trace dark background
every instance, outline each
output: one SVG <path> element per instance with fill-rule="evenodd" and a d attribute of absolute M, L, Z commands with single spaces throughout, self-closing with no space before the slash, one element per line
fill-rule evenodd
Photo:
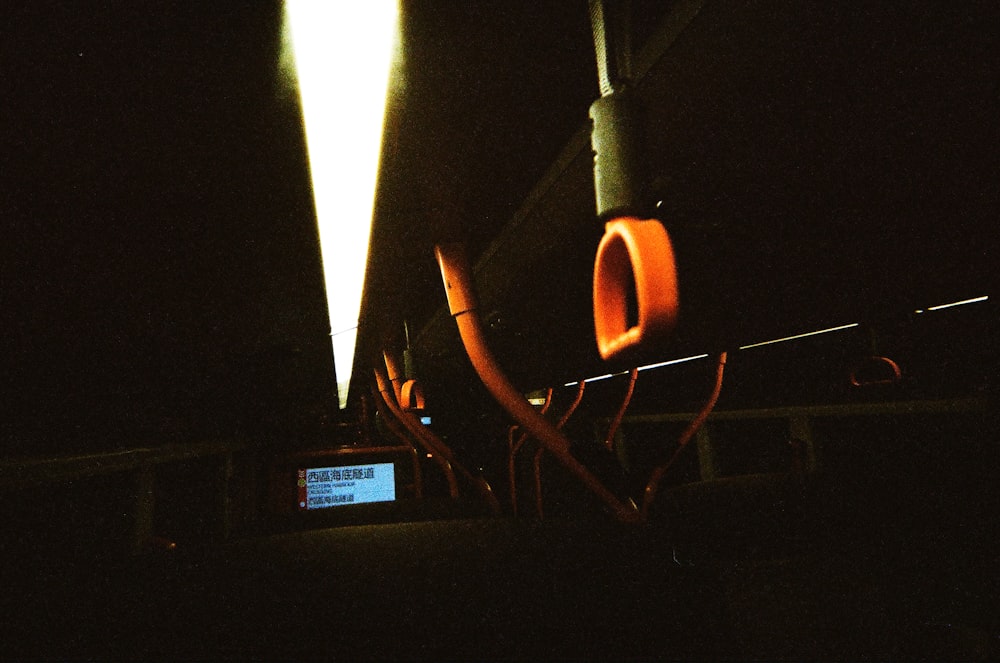
<path fill-rule="evenodd" d="M 297 100 L 279 74 L 281 10 L 277 3 L 4 3 L 0 52 L 0 189 L 3 446 L 10 455 L 90 450 L 222 436 L 308 437 L 318 435 L 338 415 L 319 256 Z M 684 311 L 675 337 L 650 360 L 674 358 L 849 322 L 871 323 L 930 376 L 912 393 L 954 395 L 981 388 L 994 358 L 995 307 L 923 326 L 911 314 L 917 308 L 991 293 L 995 280 L 999 71 L 996 4 L 927 2 L 856 7 L 784 3 L 634 3 L 636 50 L 647 54 L 637 86 L 645 106 L 650 188 L 677 249 Z M 422 373 L 440 403 L 469 393 L 471 376 L 447 316 L 432 250 L 435 240 L 464 238 L 480 263 L 479 285 L 498 356 L 525 390 L 606 372 L 592 344 L 589 274 L 601 227 L 595 222 L 589 152 L 570 149 L 587 132 L 587 108 L 598 92 L 585 2 L 404 2 L 401 73 L 392 91 L 356 375 L 363 376 L 382 345 L 400 346 L 403 320 L 409 323 Z M 863 332 L 826 351 L 768 362 L 743 355 L 745 376 L 730 405 L 843 396 L 830 377 L 870 342 Z M 669 47 L 655 47 L 656 37 L 681 9 L 692 15 Z M 678 393 L 701 393 L 705 371 L 677 371 Z M 800 366 L 830 364 L 828 372 L 765 376 L 777 364 Z M 556 184 L 524 203 L 530 191 L 548 171 Z M 368 386 L 356 380 L 352 404 Z"/>
<path fill-rule="evenodd" d="M 334 391 L 320 262 L 297 99 L 279 80 L 280 8 L 272 3 L 31 3 L 3 7 L 3 290 L 5 443 L 29 452 L 245 433 L 270 418 L 295 418 L 299 410 L 326 406 Z"/>
<path fill-rule="evenodd" d="M 322 530 L 279 537 L 242 537 L 267 532 L 267 453 L 357 440 L 353 420 L 382 347 L 401 349 L 405 320 L 438 432 L 470 470 L 488 477 L 506 507 L 505 435 L 509 424 L 473 376 L 448 313 L 432 248 L 437 241 L 465 239 L 473 259 L 489 338 L 502 365 L 523 390 L 556 385 L 555 413 L 573 398 L 564 382 L 626 368 L 598 360 L 591 328 L 590 278 L 601 227 L 595 220 L 586 110 L 598 92 L 585 2 L 418 0 L 404 2 L 399 74 L 391 93 L 351 410 L 339 414 L 315 222 L 298 103 L 279 72 L 281 8 L 277 2 L 24 2 L 0 3 L 0 434 L 7 486 L 3 519 L 0 640 L 21 657 L 125 656 L 275 658 L 334 651 L 394 657 L 443 654 L 580 656 L 607 651 L 638 657 L 862 658 L 997 658 L 996 454 L 998 141 L 1000 129 L 1000 4 L 993 2 L 804 3 L 635 0 L 636 91 L 643 103 L 650 203 L 657 202 L 677 251 L 682 306 L 679 327 L 648 361 L 730 350 L 719 409 L 871 403 L 870 414 L 839 416 L 826 407 L 810 418 L 822 472 L 790 476 L 792 431 L 776 419 L 711 420 L 721 480 L 700 482 L 692 448 L 662 491 L 663 527 L 613 528 L 576 482 L 545 460 L 546 522 L 526 517 Z M 711 387 L 712 362 L 701 360 L 640 374 L 630 413 L 691 412 Z M 651 468 L 673 454 L 682 421 L 629 423 L 617 451 L 631 483 L 610 487 L 639 498 Z M 568 432 L 577 455 L 603 477 L 623 479 L 613 457 L 597 455 L 593 425 L 621 402 L 623 377 L 592 383 Z M 899 383 L 859 389 L 848 384 L 849 369 L 875 352 L 894 358 L 904 371 Z M 153 533 L 178 542 L 178 555 L 142 555 L 92 566 L 87 560 L 147 546 L 139 512 L 146 502 Z M 173 452 L 155 473 L 142 466 L 146 453 L 103 454 L 76 462 L 25 462 L 21 459 L 145 447 Z M 852 330 L 740 351 L 742 345 L 855 321 Z M 920 315 L 914 310 L 985 294 L 990 301 Z M 237 457 L 183 457 L 207 440 Z M 236 541 L 220 544 L 219 511 L 231 516 Z"/>

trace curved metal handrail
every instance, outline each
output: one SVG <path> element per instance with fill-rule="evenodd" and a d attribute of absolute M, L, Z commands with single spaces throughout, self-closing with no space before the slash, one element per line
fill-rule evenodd
<path fill-rule="evenodd" d="M 399 416 L 404 424 L 413 434 L 422 439 L 435 448 L 447 460 L 451 467 L 476 489 L 487 503 L 494 515 L 499 515 L 501 510 L 497 499 L 490 484 L 483 477 L 474 475 L 456 458 L 452 450 L 442 439 L 420 423 L 413 413 L 398 407 Z M 391 380 L 395 391 L 402 394 L 402 388 L 399 384 L 401 373 L 398 369 L 399 365 L 395 357 L 386 350 L 383 356 L 389 374 L 395 376 L 395 380 Z"/>
<path fill-rule="evenodd" d="M 614 442 L 614 438 L 631 401 L 638 375 L 638 367 L 631 369 L 629 376 L 629 384 L 620 406 L 610 424 L 604 443 L 605 446 L 609 451 L 613 451 Z"/>
<path fill-rule="evenodd" d="M 533 468 L 535 483 L 536 512 L 540 520 L 544 517 L 542 494 L 541 475 L 541 460 L 545 450 L 544 446 L 539 446 L 534 455 L 533 462 Z M 575 398 L 556 424 L 556 429 L 561 430 L 575 412 L 582 400 L 586 385 L 585 380 L 580 380 Z"/>
<path fill-rule="evenodd" d="M 645 488 L 642 509 L 643 518 L 647 518 L 651 505 L 655 498 L 660 482 L 668 470 L 672 467 L 696 432 L 700 429 L 717 402 L 720 393 L 724 375 L 724 370 L 727 359 L 727 353 L 723 352 L 718 355 L 715 380 L 713 390 L 705 404 L 681 435 L 678 441 L 678 448 L 667 462 L 655 468 Z"/>
<path fill-rule="evenodd" d="M 477 304 L 471 283 L 470 270 L 463 246 L 458 244 L 438 245 L 435 251 L 442 273 L 451 313 L 455 319 L 464 345 L 473 367 L 491 394 L 526 431 L 540 442 L 557 460 L 610 508 L 616 517 L 625 522 L 637 522 L 641 520 L 641 514 L 634 504 L 624 502 L 612 493 L 602 482 L 571 454 L 569 440 L 547 420 L 540 416 L 517 389 L 509 381 L 490 351 L 477 312 Z"/>
<path fill-rule="evenodd" d="M 884 356 L 873 355 L 868 357 L 856 366 L 851 372 L 849 377 L 851 385 L 855 387 L 861 387 L 879 385 L 888 385 L 900 382 L 902 375 L 901 369 L 896 362 L 889 358 Z M 887 367 L 890 372 L 888 377 L 880 379 L 860 379 L 857 375 L 866 362 L 871 366 L 880 365 Z"/>
<path fill-rule="evenodd" d="M 516 479 L 516 466 L 515 462 L 516 456 L 526 441 L 530 436 L 523 431 L 515 442 L 514 436 L 520 427 L 515 423 L 508 428 L 508 465 L 509 493 L 511 502 L 512 512 L 515 517 L 518 513 Z M 544 415 L 548 410 L 552 402 L 553 388 L 549 387 L 546 391 L 546 395 L 543 405 L 538 409 L 539 414 Z"/>
<path fill-rule="evenodd" d="M 385 373 L 376 367 L 373 371 L 375 376 L 377 387 L 383 401 L 396 420 L 408 430 L 410 439 L 417 441 L 440 467 L 446 478 L 448 485 L 450 498 L 458 498 L 459 494 L 456 478 L 451 464 L 434 442 L 425 438 L 416 431 L 405 417 L 392 395 L 392 387 Z"/>

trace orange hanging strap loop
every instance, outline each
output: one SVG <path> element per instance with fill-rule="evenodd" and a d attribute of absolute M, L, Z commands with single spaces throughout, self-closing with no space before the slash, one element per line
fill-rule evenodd
<path fill-rule="evenodd" d="M 400 405 L 404 411 L 420 411 L 425 409 L 426 405 L 423 389 L 418 381 L 414 379 L 409 379 L 402 384 L 400 396 Z"/>
<path fill-rule="evenodd" d="M 606 360 L 634 355 L 643 348 L 659 342 L 673 329 L 678 315 L 679 299 L 674 253 L 668 233 L 659 221 L 626 216 L 606 223 L 606 232 L 599 245 L 595 263 L 593 289 L 595 330 L 599 354 Z M 633 291 L 636 310 L 634 320 L 629 316 L 629 298 Z"/>

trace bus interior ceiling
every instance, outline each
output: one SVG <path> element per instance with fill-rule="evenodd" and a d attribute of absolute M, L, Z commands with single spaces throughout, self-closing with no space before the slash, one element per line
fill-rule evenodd
<path fill-rule="evenodd" d="M 23 2 L 4 4 L 2 162 L 3 417 L 0 658 L 996 658 L 1000 651 L 996 538 L 997 217 L 1000 210 L 1000 7 L 990 2 L 772 3 L 632 0 L 632 91 L 640 105 L 644 203 L 670 233 L 676 262 L 681 312 L 670 335 L 624 359 L 601 359 L 594 324 L 594 257 L 605 226 L 596 214 L 589 105 L 600 96 L 587 2 L 401 2 L 400 59 L 391 82 L 354 370 L 346 410 L 338 410 L 320 251 L 298 95 L 282 73 L 282 5 L 274 2 L 64 4 Z M 542 432 L 506 414 L 479 379 L 450 309 L 435 248 L 461 244 L 469 258 L 484 340 L 514 386 L 544 412 Z M 371 470 L 392 465 L 393 500 L 313 510 L 300 508 L 306 468 Z M 400 383 L 417 375 L 426 407 L 406 407 Z"/>

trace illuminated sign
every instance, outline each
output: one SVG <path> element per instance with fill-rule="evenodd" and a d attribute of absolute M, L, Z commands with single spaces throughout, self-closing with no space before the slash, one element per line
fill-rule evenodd
<path fill-rule="evenodd" d="M 311 510 L 353 504 L 391 501 L 395 500 L 394 463 L 375 463 L 377 464 L 299 469 L 297 480 L 299 509 Z"/>

